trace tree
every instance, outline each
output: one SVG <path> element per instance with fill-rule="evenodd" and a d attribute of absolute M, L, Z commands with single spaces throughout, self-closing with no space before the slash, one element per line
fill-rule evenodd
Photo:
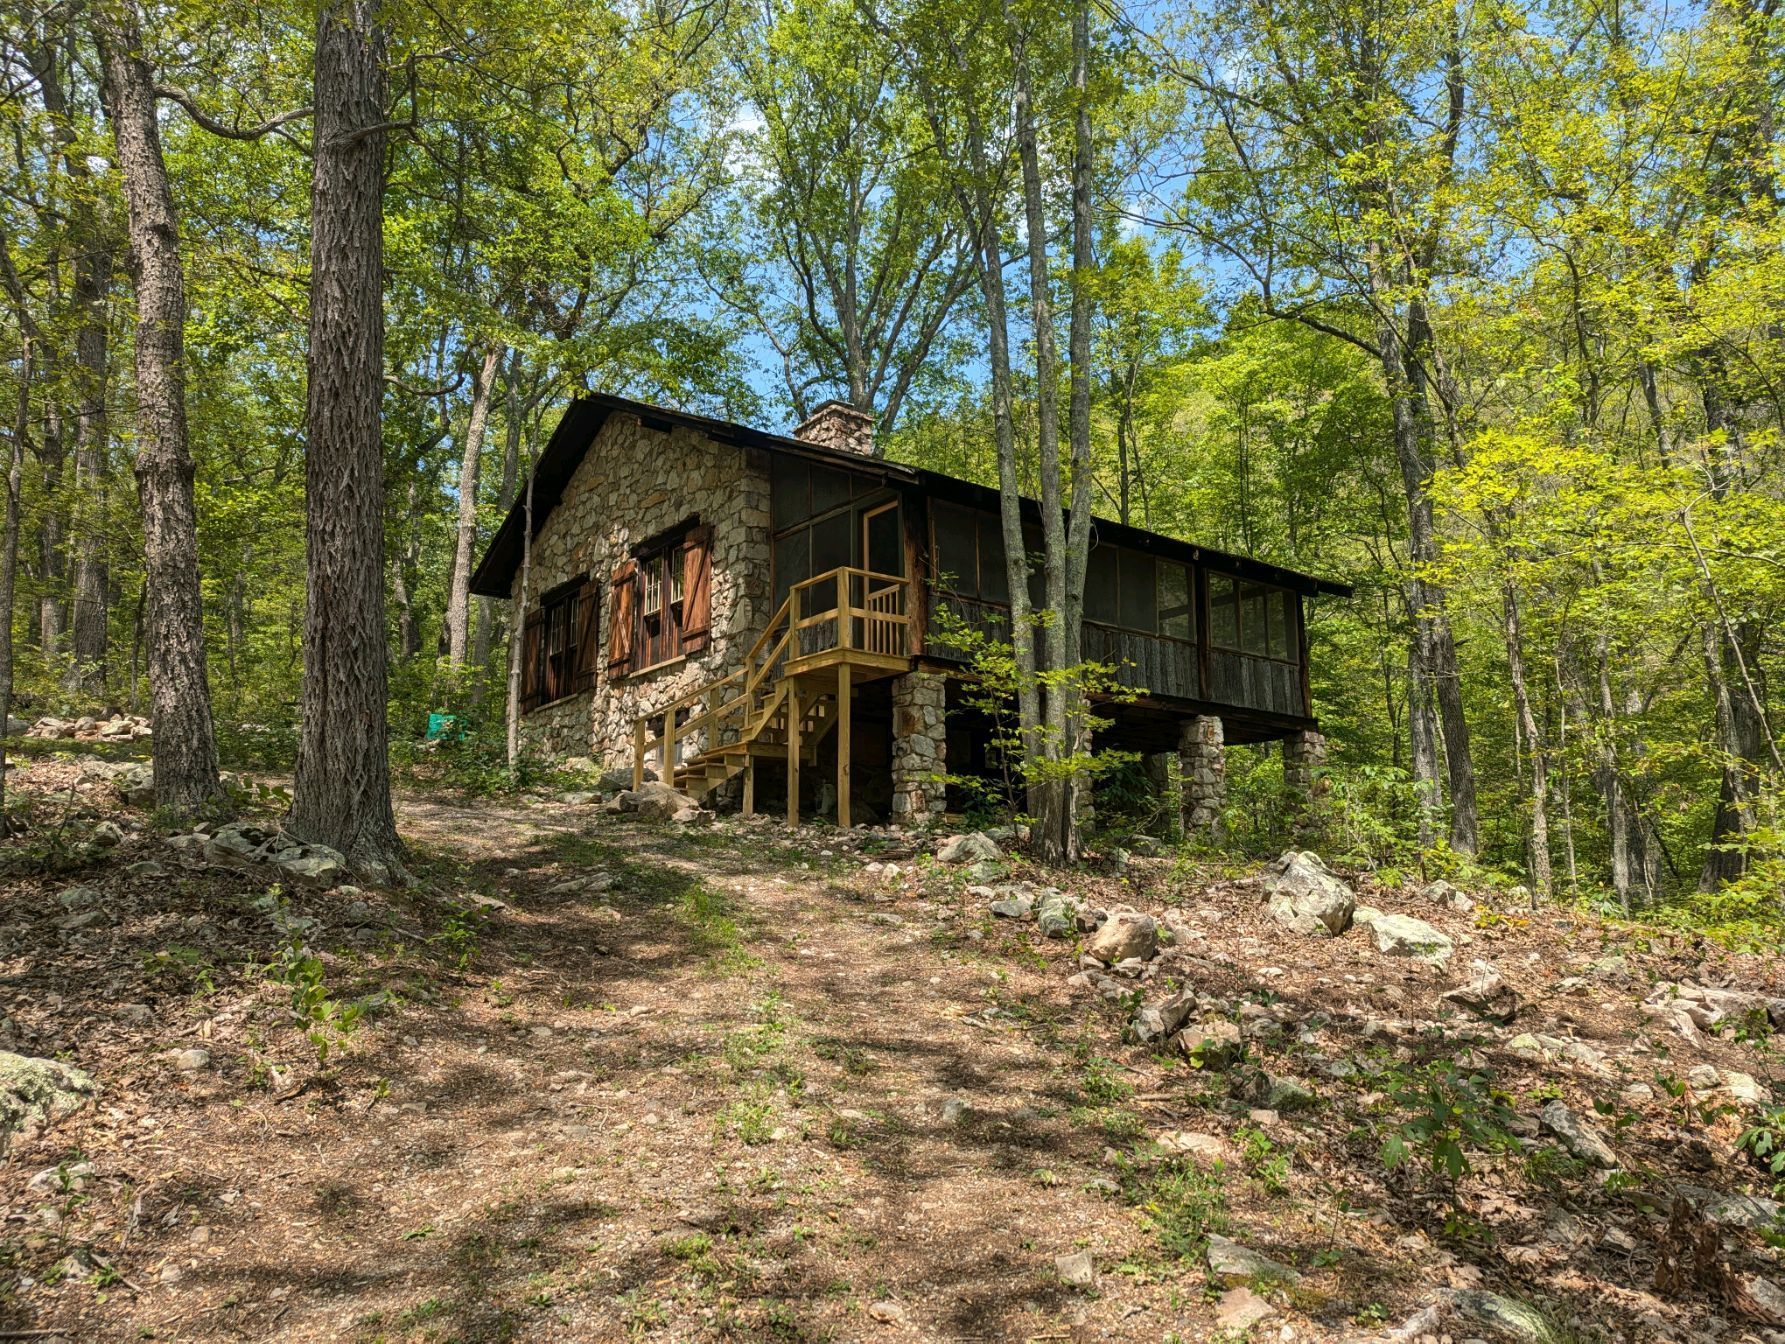
<path fill-rule="evenodd" d="M 403 871 L 391 799 L 388 743 L 384 568 L 384 487 L 381 415 L 384 369 L 382 196 L 387 115 L 384 28 L 378 0 L 329 0 L 319 7 L 315 53 L 306 481 L 307 594 L 301 722 L 290 829 L 304 839 L 333 846 L 369 876 Z"/>
<path fill-rule="evenodd" d="M 197 522 L 193 488 L 194 466 L 188 449 L 184 373 L 185 294 L 177 218 L 161 148 L 152 71 L 141 54 L 142 38 L 132 0 L 98 0 L 91 13 L 105 72 L 106 99 L 129 207 L 130 262 L 137 295 L 135 346 L 138 451 L 134 462 L 144 530 L 146 621 L 153 732 L 154 789 L 157 806 L 184 813 L 225 809 L 211 710 L 197 554 Z"/>

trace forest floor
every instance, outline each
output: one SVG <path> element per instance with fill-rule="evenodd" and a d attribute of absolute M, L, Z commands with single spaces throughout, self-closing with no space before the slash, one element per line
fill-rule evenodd
<path fill-rule="evenodd" d="M 1769 1192 L 1735 1144 L 1757 1112 L 1729 1091 L 1743 1075 L 1777 1087 L 1785 1072 L 1763 1013 L 1736 1013 L 1696 1042 L 1639 1004 L 1666 981 L 1785 996 L 1785 965 L 1558 910 L 1456 912 L 1358 878 L 1359 899 L 1432 922 L 1458 944 L 1449 969 L 1378 954 L 1364 929 L 1316 940 L 1269 919 L 1256 873 L 1159 858 L 1097 872 L 1043 873 L 1010 859 L 1004 875 L 1171 917 L 1179 942 L 1112 1001 L 1082 980 L 1076 943 L 989 913 L 986 894 L 906 837 L 732 820 L 675 830 L 549 799 L 504 803 L 407 794 L 398 803 L 416 881 L 396 890 L 287 888 L 271 901 L 266 869 L 205 864 L 64 759 L 14 770 L 10 789 L 39 792 L 38 815 L 119 822 L 123 842 L 75 872 L 0 880 L 0 1049 L 67 1060 L 94 1075 L 101 1095 L 38 1136 L 16 1138 L 0 1169 L 0 1339 L 133 1340 L 1364 1340 L 1369 1339 L 1784 1340 L 1766 1294 L 1781 1272 L 1776 1207 L 1708 1196 Z M 1245 1061 L 1227 1067 L 1128 1041 L 1131 1011 L 1185 983 L 1245 1031 Z M 1486 1124 L 1433 1109 L 1456 1060 L 1492 1078 L 1510 1113 L 1462 1138 L 1471 1169 L 1454 1184 L 1429 1166 L 1417 1124 Z M 1511 1024 L 1482 1023 L 1441 998 L 1489 959 L 1521 999 Z M 1558 1099 L 1615 1147 L 1615 1169 L 1575 1157 L 1537 1118 Z M 1265 1110 L 1259 1068 L 1304 1085 Z M 1408 1137 L 1410 1160 L 1390 1171 L 1380 1147 L 1391 1130 Z M 1682 1186 L 1717 1220 L 1667 1217 Z M 1214 1234 L 1276 1262 L 1233 1265 Z"/>

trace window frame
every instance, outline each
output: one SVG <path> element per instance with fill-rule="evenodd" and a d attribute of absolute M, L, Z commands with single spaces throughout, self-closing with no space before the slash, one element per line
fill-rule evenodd
<path fill-rule="evenodd" d="M 1295 666 L 1301 663 L 1299 643 L 1300 597 L 1297 590 L 1219 570 L 1208 570 L 1207 574 L 1208 594 L 1208 634 L 1211 650 Z M 1246 647 L 1249 636 L 1247 615 L 1248 597 L 1262 596 L 1260 608 L 1263 631 L 1263 653 Z M 1285 648 L 1281 653 L 1271 651 L 1270 642 L 1273 623 L 1271 609 L 1274 602 L 1281 602 Z M 1214 612 L 1218 606 L 1232 609 L 1234 632 L 1232 644 L 1216 638 L 1218 625 Z M 1228 585 L 1231 596 L 1227 602 L 1217 601 L 1216 590 L 1217 583 Z"/>
<path fill-rule="evenodd" d="M 523 662 L 522 704 L 526 713 L 558 703 L 579 693 L 578 655 L 584 644 L 583 626 L 589 578 L 586 572 L 542 592 L 536 610 L 525 625 L 537 624 L 538 636 L 530 651 L 530 666 Z"/>
<path fill-rule="evenodd" d="M 633 553 L 638 597 L 634 618 L 632 664 L 624 675 L 633 676 L 687 657 L 685 634 L 685 556 L 690 535 L 700 526 L 698 516 L 650 539 Z"/>

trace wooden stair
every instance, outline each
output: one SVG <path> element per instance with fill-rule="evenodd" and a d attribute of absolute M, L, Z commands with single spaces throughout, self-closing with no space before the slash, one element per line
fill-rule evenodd
<path fill-rule="evenodd" d="M 907 579 L 844 567 L 796 585 L 737 669 L 634 721 L 634 788 L 641 786 L 648 757 L 670 765 L 658 773 L 697 800 L 742 774 L 746 816 L 754 811 L 756 762 L 776 759 L 788 769 L 789 822 L 797 822 L 800 768 L 817 763 L 820 743 L 837 731 L 838 823 L 849 825 L 850 726 L 855 682 L 906 672 L 911 667 Z M 683 750 L 696 735 L 702 740 L 693 752 Z"/>

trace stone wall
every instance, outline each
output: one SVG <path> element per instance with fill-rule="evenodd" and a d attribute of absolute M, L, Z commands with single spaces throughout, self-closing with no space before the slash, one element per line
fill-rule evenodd
<path fill-rule="evenodd" d="M 946 787 L 941 777 L 946 769 L 946 678 L 942 673 L 915 671 L 892 680 L 893 733 L 892 762 L 892 821 L 902 825 L 919 825 L 941 815 L 946 805 Z"/>
<path fill-rule="evenodd" d="M 1223 722 L 1218 716 L 1200 714 L 1180 723 L 1180 762 L 1184 828 L 1187 835 L 1211 835 L 1217 830 L 1225 803 L 1225 755 Z"/>
<path fill-rule="evenodd" d="M 761 454 L 715 443 L 693 429 L 650 430 L 628 415 L 615 414 L 604 424 L 533 545 L 528 606 L 537 605 L 538 595 L 585 572 L 602 583 L 599 660 L 594 691 L 566 698 L 523 715 L 520 732 L 528 749 L 552 757 L 587 754 L 607 768 L 631 770 L 633 721 L 736 668 L 770 614 L 770 526 L 767 464 Z M 609 579 L 640 542 L 695 514 L 713 530 L 711 633 L 707 647 L 696 655 L 630 676 L 610 680 L 605 660 L 615 601 Z"/>

